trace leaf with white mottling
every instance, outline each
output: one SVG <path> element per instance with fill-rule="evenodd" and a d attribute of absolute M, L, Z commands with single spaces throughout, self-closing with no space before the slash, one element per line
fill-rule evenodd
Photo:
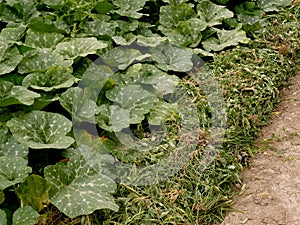
<path fill-rule="evenodd" d="M 143 55 L 139 50 L 126 48 L 122 47 L 117 47 L 108 51 L 103 57 L 104 62 L 111 66 L 116 67 L 123 70 L 124 69 L 125 69 L 136 60 L 137 61 L 141 61 L 151 56 L 150 54 L 145 54 Z"/>
<path fill-rule="evenodd" d="M 149 92 L 144 89 L 139 85 L 126 85 L 128 86 L 121 87 L 117 87 L 113 89 L 106 92 L 106 97 L 110 100 L 114 102 L 114 104 L 118 104 L 122 109 L 131 111 L 130 112 L 129 119 L 130 123 L 135 124 L 140 123 L 144 118 L 144 114 L 148 113 L 156 102 L 158 102 L 158 98 L 153 94 Z"/>
<path fill-rule="evenodd" d="M 112 36 L 115 34 L 115 30 L 118 26 L 118 24 L 114 21 L 107 21 L 111 18 L 109 16 L 105 16 L 98 19 L 98 18 L 94 21 L 85 21 L 81 26 L 85 33 L 87 34 L 91 34 L 96 36 L 103 35 L 107 35 Z"/>
<path fill-rule="evenodd" d="M 18 47 L 12 47 L 6 51 L 2 58 L 1 57 L 1 52 L 0 55 L 0 75 L 9 73 L 15 69 L 19 64 L 22 61 L 23 57 L 19 52 L 17 48 Z M 0 44 L 1 46 L 1 41 L 0 40 Z M 1 47 L 0 48 L 1 50 Z"/>
<path fill-rule="evenodd" d="M 39 72 L 43 72 L 49 67 L 58 66 L 65 67 L 69 67 L 73 64 L 73 60 L 64 60 L 64 58 L 60 55 L 50 49 L 44 49 L 46 48 L 42 49 L 38 49 L 31 51 L 27 52 L 18 67 L 18 72 L 22 74 L 24 73 Z"/>
<path fill-rule="evenodd" d="M 19 185 L 15 191 L 22 203 L 22 205 L 28 205 L 32 207 L 35 211 L 39 212 L 45 208 L 45 207 L 49 202 L 49 198 L 48 193 L 51 188 L 51 186 L 49 182 L 40 176 L 38 175 L 33 174 L 29 176 L 28 176 L 24 182 Z"/>
<path fill-rule="evenodd" d="M 71 114 L 73 119 L 78 122 L 85 121 L 93 122 L 93 119 L 95 115 L 96 105 L 97 107 L 96 102 L 91 100 L 85 95 L 83 90 L 82 89 L 78 87 L 73 87 L 75 88 L 70 88 L 65 92 L 61 95 L 60 100 L 59 100 L 61 105 Z"/>
<path fill-rule="evenodd" d="M 28 147 L 23 144 L 20 143 L 13 137 L 12 136 L 4 126 L 0 126 L 0 156 L 7 155 L 22 157 L 24 158 L 25 157 L 28 155 Z"/>
<path fill-rule="evenodd" d="M 56 46 L 59 42 L 61 42 L 64 37 L 62 34 L 53 32 L 45 32 L 29 29 L 26 33 L 25 44 L 26 44 L 33 47 L 46 48 L 52 48 Z"/>
<path fill-rule="evenodd" d="M 155 48 L 151 49 L 152 56 L 154 61 L 157 62 L 156 66 L 161 69 L 165 71 L 167 71 L 172 70 L 170 71 L 186 72 L 192 69 L 193 67 L 192 56 L 192 52 L 187 49 L 173 45 L 169 44 L 163 44 Z"/>
<path fill-rule="evenodd" d="M 23 80 L 22 85 L 26 87 L 30 87 L 34 89 L 46 91 L 46 92 L 58 89 L 71 87 L 74 83 L 75 81 L 75 77 L 71 75 L 72 73 L 71 69 L 64 67 L 49 67 L 45 73 L 38 73 L 38 72 L 27 75 Z"/>
<path fill-rule="evenodd" d="M 1 33 L 0 34 L 1 37 L 9 41 L 10 42 L 15 42 L 20 40 L 23 36 L 26 30 L 26 26 L 24 24 L 20 23 L 10 23 L 5 27 L 7 28 L 2 29 Z"/>
<path fill-rule="evenodd" d="M 144 14 L 137 12 L 141 10 L 142 10 L 147 0 L 113 0 L 113 4 L 119 7 L 119 9 L 115 10 L 115 12 L 122 16 L 131 17 L 137 19 L 143 16 Z"/>
<path fill-rule="evenodd" d="M 267 0 L 257 0 L 257 5 L 265 11 L 267 12 L 272 11 L 278 11 L 280 7 L 286 7 L 290 5 L 293 1 L 294 0 L 271 0 L 273 1 Z"/>
<path fill-rule="evenodd" d="M 60 114 L 41 111 L 33 111 L 23 116 L 18 118 L 14 118 L 7 122 L 7 125 L 15 138 L 21 143 L 25 144 L 29 147 L 36 149 L 54 148 L 61 149 L 68 148 L 74 141 L 74 139 L 65 135 L 71 131 L 72 126 L 72 122 Z"/>
<path fill-rule="evenodd" d="M 56 47 L 56 48 L 55 52 L 61 55 L 66 59 L 74 59 L 79 56 L 84 57 L 90 54 L 96 54 L 98 50 L 107 47 L 107 44 L 103 42 L 99 41 L 94 37 L 90 37 L 92 38 L 78 38 L 65 42 L 60 42 Z"/>
<path fill-rule="evenodd" d="M 40 94 L 30 91 L 24 87 L 20 86 L 14 86 L 13 83 L 6 81 L 0 80 L 0 106 L 5 106 L 17 104 L 32 105 L 34 102 L 35 98 L 41 97 L 40 96 Z"/>
<path fill-rule="evenodd" d="M 23 182 L 32 170 L 31 167 L 27 167 L 27 161 L 24 159 L 20 157 L 12 156 L 3 156 L 1 157 L 0 158 L 0 190 L 4 190 L 6 188 L 16 184 L 19 183 Z"/>
<path fill-rule="evenodd" d="M 99 107 L 99 113 L 96 117 L 96 121 L 99 126 L 103 129 L 108 131 L 119 132 L 124 128 L 125 128 L 129 127 L 131 121 L 130 120 L 130 110 L 121 108 L 119 106 L 115 105 L 111 105 L 109 106 L 105 104 L 104 104 Z"/>
<path fill-rule="evenodd" d="M 204 0 L 206 1 L 201 1 L 197 6 L 197 8 L 198 14 L 203 21 L 206 21 L 207 25 L 208 26 L 212 27 L 213 26 L 222 24 L 222 22 L 224 19 L 231 18 L 234 16 L 233 12 L 232 12 L 225 7 L 227 6 L 222 6 L 215 4 L 212 2 L 208 0 Z"/>
<path fill-rule="evenodd" d="M 38 220 L 39 215 L 32 207 L 28 206 L 24 206 L 16 210 L 13 215 L 13 221 L 12 225 L 35 225 L 37 222 L 37 218 Z"/>
<path fill-rule="evenodd" d="M 98 209 L 109 209 L 117 211 L 119 207 L 114 203 L 114 199 L 111 194 L 115 191 L 116 185 L 114 181 L 108 177 L 95 172 L 86 162 L 82 156 L 76 155 L 65 164 L 60 163 L 53 166 L 47 166 L 44 171 L 45 178 L 50 182 L 52 186 L 50 198 L 51 198 L 51 203 L 57 207 L 62 212 L 71 218 L 81 215 L 87 215 Z"/>
<path fill-rule="evenodd" d="M 231 46 L 235 46 L 239 44 L 240 43 L 247 43 L 251 40 L 246 36 L 246 32 L 241 29 L 241 27 L 237 27 L 236 29 L 232 30 L 222 30 L 215 28 L 213 29 L 217 31 L 217 33 L 218 39 L 213 37 L 209 38 L 202 42 L 203 48 L 207 51 L 219 51 L 227 47 Z"/>

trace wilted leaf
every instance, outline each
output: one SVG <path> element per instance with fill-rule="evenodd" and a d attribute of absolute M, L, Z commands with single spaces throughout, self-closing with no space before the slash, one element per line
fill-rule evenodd
<path fill-rule="evenodd" d="M 68 68 L 64 67 L 60 67 L 56 66 L 57 67 L 49 67 L 45 73 L 38 73 L 38 72 L 27 75 L 23 80 L 22 85 L 26 87 L 30 87 L 34 89 L 46 91 L 46 92 L 58 89 L 71 87 L 74 83 L 75 81 L 75 77 L 71 75 L 72 71 Z"/>
<path fill-rule="evenodd" d="M 193 65 L 192 60 L 192 52 L 184 48 L 169 44 L 163 44 L 161 45 L 156 47 L 152 49 L 151 48 L 152 57 L 155 62 L 157 62 L 156 66 L 161 69 L 165 71 L 167 71 L 172 70 L 170 71 L 186 72 L 192 69 Z"/>
<path fill-rule="evenodd" d="M 13 83 L 6 81 L 0 80 L 0 106 L 5 106 L 17 104 L 32 105 L 34 102 L 35 98 L 41 97 L 40 96 L 40 94 L 28 90 L 24 87 L 20 86 L 14 86 Z"/>
<path fill-rule="evenodd" d="M 59 210 L 71 218 L 81 215 L 87 215 L 98 209 L 110 209 L 118 212 L 118 206 L 114 203 L 114 199 L 111 194 L 115 191 L 116 185 L 114 181 L 108 177 L 95 172 L 89 165 L 88 166 L 82 156 L 77 155 L 65 164 L 60 163 L 53 166 L 47 166 L 44 171 L 45 178 L 52 184 L 51 195 L 51 203 L 55 205 Z"/>
<path fill-rule="evenodd" d="M 90 37 L 92 38 L 76 38 L 72 40 L 65 42 L 60 42 L 56 47 L 56 48 L 55 52 L 61 55 L 66 59 L 74 59 L 79 56 L 84 57 L 90 54 L 96 54 L 97 50 L 107 47 L 107 44 L 103 42 L 99 41 L 94 37 Z"/>
<path fill-rule="evenodd" d="M 208 0 L 203 0 L 205 1 L 201 1 L 197 6 L 197 10 L 198 14 L 199 15 L 201 20 L 206 21 L 207 25 L 211 27 L 217 25 L 222 24 L 222 20 L 233 17 L 234 16 L 233 12 L 232 12 L 225 7 L 227 6 L 222 6 L 215 4 Z"/>
<path fill-rule="evenodd" d="M 25 43 L 30 46 L 34 47 L 45 48 L 52 48 L 56 46 L 59 42 L 61 42 L 64 37 L 65 36 L 59 33 L 51 32 L 36 31 L 36 30 L 29 29 L 26 33 Z"/>
<path fill-rule="evenodd" d="M 64 60 L 64 58 L 60 55 L 50 49 L 44 49 L 46 48 L 42 49 L 38 49 L 31 51 L 27 52 L 18 67 L 18 72 L 22 74 L 24 73 L 39 72 L 43 72 L 49 67 L 58 66 L 65 67 L 69 67 L 73 64 L 73 60 Z"/>
<path fill-rule="evenodd" d="M 27 161 L 24 159 L 20 157 L 12 156 L 4 156 L 0 157 L 0 190 L 2 190 L 15 184 L 23 182 L 28 175 L 32 171 L 31 167 L 27 167 Z"/>
<path fill-rule="evenodd" d="M 20 142 L 25 144 L 29 147 L 36 149 L 54 148 L 61 149 L 69 147 L 74 141 L 74 139 L 65 135 L 70 131 L 72 127 L 72 123 L 68 119 L 61 115 L 56 113 L 47 112 L 39 111 L 33 111 L 23 116 L 18 118 L 14 118 L 7 122 L 7 125 L 15 138 Z"/>
<path fill-rule="evenodd" d="M 22 205 L 27 205 L 31 206 L 34 210 L 38 212 L 45 208 L 49 201 L 49 198 L 48 193 L 51 188 L 51 185 L 45 179 L 38 175 L 33 174 L 29 176 L 28 176 L 24 182 L 19 185 L 15 192 L 18 196 L 22 203 Z"/>
<path fill-rule="evenodd" d="M 0 53 L 0 75 L 9 73 L 10 72 L 14 70 L 19 64 L 22 61 L 23 57 L 24 56 L 20 55 L 18 50 L 17 47 L 13 47 L 5 51 Z M 3 54 L 3 57 L 1 57 L 1 54 Z M 1 45 L 1 41 L 0 44 Z M 1 50 L 1 47 L 0 48 Z"/>
<path fill-rule="evenodd" d="M 24 206 L 16 210 L 13 215 L 13 221 L 12 225 L 32 225 L 36 224 L 37 220 L 37 219 L 39 216 L 39 215 L 32 207 L 28 206 Z"/>
<path fill-rule="evenodd" d="M 119 7 L 119 9 L 115 10 L 115 12 L 122 16 L 131 17 L 137 19 L 143 16 L 143 14 L 138 12 L 138 11 L 142 10 L 147 0 L 114 0 L 112 1 L 114 5 Z"/>
<path fill-rule="evenodd" d="M 219 51 L 227 47 L 232 46 L 238 45 L 240 43 L 248 43 L 250 40 L 246 35 L 245 31 L 241 30 L 241 28 L 239 27 L 233 30 L 222 30 L 214 28 L 217 32 L 217 34 L 218 38 L 216 38 L 212 37 L 202 42 L 203 48 L 207 51 Z"/>
<path fill-rule="evenodd" d="M 106 92 L 106 97 L 113 102 L 118 105 L 124 110 L 130 110 L 129 120 L 131 124 L 140 123 L 144 118 L 144 114 L 148 113 L 152 109 L 154 104 L 158 102 L 158 98 L 153 94 L 145 90 L 139 85 L 130 85 L 122 87 L 117 87 L 113 89 Z M 123 114 L 119 112 L 120 119 L 122 115 Z M 125 118 L 125 116 L 126 114 L 123 115 Z M 118 116 L 115 119 L 119 118 Z M 111 123 L 114 121 L 110 121 Z"/>
<path fill-rule="evenodd" d="M 60 100 L 59 100 L 61 105 L 72 115 L 73 120 L 80 122 L 82 121 L 86 121 L 93 122 L 95 114 L 96 106 L 97 106 L 95 101 L 90 100 L 84 93 L 83 89 L 82 89 L 78 87 L 73 87 L 75 88 L 70 88 L 65 92 L 61 95 Z"/>

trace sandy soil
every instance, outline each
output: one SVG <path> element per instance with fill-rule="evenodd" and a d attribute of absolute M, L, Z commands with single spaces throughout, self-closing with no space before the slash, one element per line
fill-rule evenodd
<path fill-rule="evenodd" d="M 264 151 L 256 155 L 251 162 L 251 167 L 245 170 L 242 174 L 242 181 L 245 188 L 243 192 L 236 199 L 234 206 L 234 212 L 229 213 L 222 225 L 237 225 L 241 224 L 250 225 L 300 225 L 300 73 L 290 82 L 294 84 L 283 90 L 282 100 L 269 125 L 262 130 L 261 135 L 257 141 L 257 145 Z"/>

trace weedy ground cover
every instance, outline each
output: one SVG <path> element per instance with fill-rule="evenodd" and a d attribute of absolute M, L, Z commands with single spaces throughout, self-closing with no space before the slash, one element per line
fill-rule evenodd
<path fill-rule="evenodd" d="M 288 5 L 293 1 L 265 1 L 234 3 L 230 1 L 118 1 L 51 1 L 21 1 L 7 0 L 0 2 L 0 49 L 0 122 L 0 224 L 35 224 L 38 217 L 38 224 L 211 224 L 222 219 L 232 201 L 233 185 L 239 181 L 239 173 L 252 153 L 251 145 L 260 127 L 266 123 L 278 99 L 278 88 L 296 72 L 299 58 L 299 4 L 297 0 L 287 11 L 279 8 Z M 214 159 L 205 170 L 198 170 L 202 167 L 203 156 L 210 139 L 214 112 L 203 89 L 187 71 L 193 68 L 193 53 L 213 60 L 208 65 L 220 85 L 225 99 L 227 119 L 225 137 L 222 149 L 213 155 Z M 194 146 L 187 162 L 171 176 L 161 182 L 136 187 L 137 180 L 132 181 L 125 178 L 138 178 L 135 174 L 139 167 L 150 166 L 171 155 L 174 148 L 181 141 L 185 147 Z M 194 140 L 194 135 L 181 137 L 182 113 L 189 119 L 195 114 L 199 122 Z M 190 114 L 180 108 L 175 100 L 184 98 L 178 87 L 192 100 L 193 110 Z M 266 16 L 265 12 L 278 11 L 276 15 Z M 159 140 L 160 146 L 146 145 Z M 171 166 L 167 164 L 162 167 L 165 172 Z M 223 50 L 240 43 L 240 47 Z M 264 23 L 268 25 L 258 34 Z M 131 165 L 124 168 L 120 162 Z M 147 175 L 146 170 L 137 175 Z M 248 37 L 256 37 L 253 42 Z M 163 130 L 166 135 L 160 135 Z"/>

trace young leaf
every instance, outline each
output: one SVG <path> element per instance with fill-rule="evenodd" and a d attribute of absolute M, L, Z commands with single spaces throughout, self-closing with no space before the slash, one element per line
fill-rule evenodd
<path fill-rule="evenodd" d="M 241 27 L 239 27 L 233 30 L 222 30 L 215 28 L 213 29 L 217 31 L 218 40 L 217 38 L 212 37 L 202 42 L 203 48 L 207 51 L 219 51 L 227 47 L 232 46 L 238 45 L 240 43 L 248 43 L 250 40 L 246 35 L 245 31 L 241 30 Z"/>
<path fill-rule="evenodd" d="M 42 49 L 38 49 L 31 51 L 27 52 L 18 67 L 18 72 L 22 74 L 24 73 L 39 72 L 43 72 L 49 67 L 58 66 L 65 67 L 69 67 L 73 64 L 73 60 L 64 60 L 64 58 L 60 55 L 50 49 L 46 49 L 44 48 Z"/>
<path fill-rule="evenodd" d="M 4 156 L 0 157 L 0 190 L 2 190 L 15 184 L 23 182 L 28 175 L 32 171 L 31 167 L 27 167 L 27 161 L 24 159 L 20 157 L 12 156 Z"/>
<path fill-rule="evenodd" d="M 0 224 L 6 225 L 7 223 L 7 217 L 5 211 L 0 209 Z"/>
<path fill-rule="evenodd" d="M 197 10 L 198 14 L 199 15 L 201 20 L 206 21 L 207 25 L 207 26 L 211 27 L 217 25 L 222 24 L 222 20 L 233 17 L 234 16 L 233 12 L 232 12 L 225 7 L 227 6 L 222 6 L 215 4 L 208 0 L 203 0 L 205 1 L 201 1 L 197 6 Z"/>
<path fill-rule="evenodd" d="M 0 54 L 0 75 L 6 74 L 9 73 L 15 69 L 19 64 L 22 61 L 23 57 L 19 52 L 17 48 L 18 47 L 12 47 L 8 49 L 9 50 L 3 52 L 3 56 L 1 56 L 2 51 Z M 1 41 L 0 44 L 1 46 Z M 1 49 L 2 45 L 0 48 Z"/>
<path fill-rule="evenodd" d="M 72 123 L 66 118 L 60 114 L 40 111 L 33 111 L 23 116 L 18 118 L 14 118 L 7 122 L 7 125 L 15 138 L 21 143 L 25 144 L 29 147 L 36 149 L 54 148 L 61 149 L 68 148 L 74 141 L 74 139 L 65 135 L 70 131 L 72 127 Z"/>
<path fill-rule="evenodd" d="M 13 215 L 13 221 L 12 225 L 35 225 L 39 216 L 39 215 L 32 207 L 28 206 L 24 206 L 16 210 Z"/>
<path fill-rule="evenodd" d="M 110 100 L 119 105 L 122 109 L 129 110 L 130 112 L 130 123 L 134 124 L 139 123 L 144 119 L 144 114 L 148 113 L 153 107 L 153 106 L 157 101 L 158 103 L 158 98 L 153 94 L 145 90 L 139 85 L 127 85 L 129 86 L 120 87 L 120 86 L 106 92 L 106 97 Z"/>
<path fill-rule="evenodd" d="M 31 105 L 34 103 L 34 99 L 40 97 L 40 94 L 28 90 L 24 87 L 20 86 L 14 86 L 13 83 L 6 81 L 0 80 L 0 106 L 5 106 L 17 104 Z"/>
<path fill-rule="evenodd" d="M 131 17 L 137 19 L 143 16 L 145 14 L 139 13 L 137 12 L 141 10 L 142 10 L 147 0 L 113 0 L 113 3 L 114 5 L 119 7 L 119 9 L 115 10 L 115 12 L 122 16 Z"/>
<path fill-rule="evenodd" d="M 96 54 L 98 49 L 102 49 L 107 47 L 107 44 L 103 42 L 99 41 L 94 37 L 90 37 L 92 38 L 76 38 L 66 42 L 60 42 L 56 47 L 56 48 L 55 52 L 61 55 L 66 59 L 74 59 L 79 56 L 84 57 L 90 54 Z"/>
<path fill-rule="evenodd" d="M 156 66 L 161 69 L 165 71 L 167 71 L 172 70 L 170 71 L 186 72 L 192 69 L 193 65 L 192 60 L 192 52 L 184 48 L 173 45 L 167 44 L 163 44 L 161 45 L 151 49 L 152 57 L 155 62 L 157 62 Z"/>
<path fill-rule="evenodd" d="M 49 182 L 40 176 L 38 175 L 33 174 L 29 176 L 28 176 L 24 182 L 20 184 L 16 190 L 15 191 L 22 203 L 22 205 L 28 205 L 32 207 L 35 211 L 39 212 L 39 211 L 43 210 L 48 203 L 49 202 L 49 198 L 48 193 L 51 188 L 51 186 Z"/>
<path fill-rule="evenodd" d="M 26 44 L 33 47 L 46 48 L 53 48 L 60 42 L 61 42 L 64 37 L 62 34 L 53 32 L 45 32 L 29 29 L 26 34 L 25 43 Z"/>
<path fill-rule="evenodd" d="M 27 75 L 23 80 L 22 85 L 26 87 L 30 87 L 34 89 L 41 90 L 48 92 L 57 89 L 66 88 L 70 87 L 74 84 L 75 80 L 75 77 L 71 76 L 72 72 L 70 68 L 55 66 L 57 67 L 49 67 L 45 73 L 38 73 L 38 72 Z"/>
<path fill-rule="evenodd" d="M 77 121 L 79 122 L 84 121 L 95 122 L 93 121 L 95 114 L 96 106 L 96 102 L 91 100 L 85 95 L 83 90 L 82 89 L 78 87 L 73 87 L 75 88 L 70 88 L 65 92 L 61 95 L 60 100 L 59 100 L 61 105 L 72 115 L 73 120 Z"/>
<path fill-rule="evenodd" d="M 86 162 L 82 156 L 77 155 L 65 164 L 60 163 L 53 166 L 47 166 L 44 171 L 45 178 L 52 184 L 51 195 L 51 203 L 55 205 L 59 210 L 71 218 L 81 215 L 87 215 L 98 209 L 110 209 L 118 212 L 118 206 L 114 203 L 114 199 L 111 194 L 115 191 L 116 185 L 114 181 L 108 177 L 95 172 Z"/>

